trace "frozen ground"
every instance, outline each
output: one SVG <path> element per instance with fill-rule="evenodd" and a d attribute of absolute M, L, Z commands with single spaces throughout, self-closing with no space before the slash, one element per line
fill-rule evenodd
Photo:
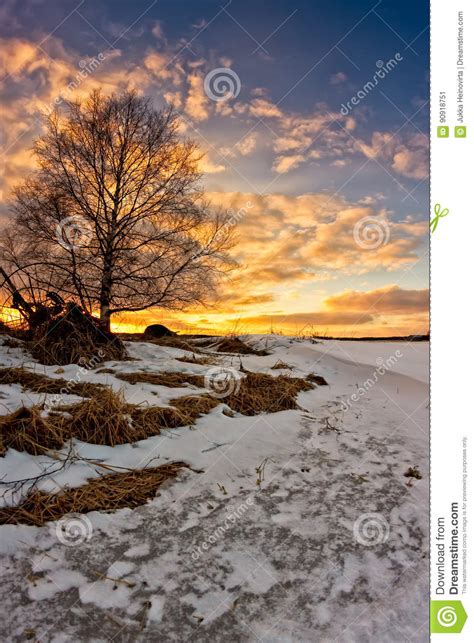
<path fill-rule="evenodd" d="M 138 444 L 111 448 L 74 443 L 76 454 L 110 465 L 133 467 L 154 466 L 173 460 L 185 460 L 193 466 L 145 506 L 111 514 L 91 513 L 80 518 L 73 544 L 63 544 L 56 524 L 42 527 L 0 526 L 2 579 L 0 591 L 2 641 L 76 641 L 362 641 L 391 642 L 428 640 L 428 344 L 297 341 L 276 336 L 246 338 L 270 349 L 272 355 L 241 357 L 245 369 L 278 374 L 269 368 L 279 359 L 294 368 L 283 373 L 301 377 L 315 371 L 330 384 L 298 395 L 299 410 L 249 417 L 224 415 L 225 401 L 191 428 L 172 429 Z M 205 374 L 210 367 L 175 361 L 184 351 L 135 342 L 129 350 L 138 361 L 106 364 L 111 370 L 187 371 Z M 129 401 L 161 404 L 178 395 L 188 394 L 190 389 L 126 384 L 111 374 L 82 373 L 81 381 L 106 382 L 124 390 Z M 36 457 L 10 450 L 0 461 L 3 482 L 20 479 L 58 462 L 48 457 Z M 45 480 L 42 488 L 53 492 L 66 484 L 76 486 L 100 474 L 100 468 L 79 460 L 71 468 Z M 32 362 L 17 348 L 0 347 L 0 366 L 20 364 L 53 377 L 76 378 L 78 367 L 44 367 Z M 22 392 L 17 385 L 2 385 L 0 391 L 2 413 L 46 397 Z M 240 367 L 240 358 L 222 354 L 218 361 L 227 366 Z M 423 478 L 416 481 L 403 475 L 412 466 L 418 466 Z M 20 500 L 6 493 L 3 500 L 9 504 Z"/>

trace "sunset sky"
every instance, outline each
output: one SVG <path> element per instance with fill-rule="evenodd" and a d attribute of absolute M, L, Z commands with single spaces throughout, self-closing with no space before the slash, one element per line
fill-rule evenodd
<path fill-rule="evenodd" d="M 221 287 L 220 295 L 206 307 L 179 313 L 157 310 L 115 320 L 122 329 L 133 330 L 158 321 L 177 329 L 204 332 L 258 332 L 311 333 L 352 336 L 422 333 L 428 332 L 428 241 L 429 7 L 427 2 L 340 0 L 330 2 L 269 0 L 172 0 L 122 2 L 93 0 L 4 0 L 0 9 L 1 144 L 4 151 L 0 174 L 1 218 L 7 221 L 9 190 L 35 167 L 30 144 L 41 133 L 40 114 L 62 100 L 86 95 L 99 86 L 107 93 L 131 87 L 152 98 L 158 108 L 172 102 L 181 116 L 183 134 L 196 140 L 205 154 L 201 162 L 203 185 L 212 203 L 233 210 L 238 241 L 233 253 L 240 266 Z M 231 77 L 233 91 L 223 99 L 208 73 L 221 67 L 229 70 L 214 75 Z M 367 83 L 388 64 L 391 69 L 369 90 Z M 340 110 L 358 95 L 359 104 Z"/>

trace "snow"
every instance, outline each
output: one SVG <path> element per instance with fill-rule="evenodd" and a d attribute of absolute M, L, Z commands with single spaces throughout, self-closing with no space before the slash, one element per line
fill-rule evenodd
<path fill-rule="evenodd" d="M 73 442 L 72 451 L 77 457 L 69 467 L 43 478 L 38 488 L 51 492 L 80 484 L 105 473 L 98 464 L 139 469 L 181 459 L 192 465 L 144 506 L 110 513 L 93 512 L 79 518 L 78 542 L 65 543 L 57 523 L 40 527 L 5 525 L 0 528 L 0 555 L 4 574 L 0 591 L 4 614 L 0 630 L 3 640 L 23 641 L 25 629 L 33 629 L 41 641 L 218 640 L 247 641 L 427 641 L 426 606 L 428 599 L 428 343 L 315 341 L 269 335 L 241 337 L 271 352 L 266 356 L 211 355 L 221 365 L 278 375 L 304 376 L 315 372 L 329 383 L 298 395 L 300 409 L 250 417 L 225 415 L 225 400 L 193 426 L 170 430 L 132 445 L 110 447 Z M 187 352 L 145 343 L 128 345 L 133 361 L 109 362 L 90 372 L 75 365 L 62 367 L 37 365 L 21 348 L 0 347 L 0 366 L 21 366 L 52 377 L 109 384 L 133 403 L 165 405 L 174 397 L 206 391 L 190 386 L 175 389 L 147 384 L 131 385 L 100 369 L 106 368 L 116 372 L 176 371 L 207 375 L 210 366 L 177 361 Z M 9 451 L 0 461 L 2 483 L 56 469 L 69 450 L 67 445 L 56 458 Z M 25 404 L 59 401 L 53 397 L 24 392 L 17 385 L 0 386 L 1 414 Z M 416 464 L 423 477 L 409 484 L 404 471 Z M 10 494 L 6 486 L 3 503 L 16 504 L 22 493 Z M 270 369 L 279 359 L 294 368 L 282 372 Z M 80 399 L 66 394 L 60 402 Z M 259 485 L 257 472 L 265 464 Z"/>

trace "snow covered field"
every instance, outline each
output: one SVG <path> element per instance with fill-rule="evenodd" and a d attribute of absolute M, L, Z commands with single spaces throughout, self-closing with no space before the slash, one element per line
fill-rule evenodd
<path fill-rule="evenodd" d="M 0 526 L 1 608 L 0 638 L 7 641 L 149 641 L 424 641 L 428 630 L 428 492 L 429 474 L 428 343 L 310 341 L 270 335 L 242 338 L 270 351 L 269 356 L 213 356 L 225 367 L 269 373 L 302 377 L 315 372 L 329 383 L 298 395 L 300 409 L 256 416 L 226 415 L 225 400 L 193 426 L 170 430 L 135 444 L 112 447 L 73 443 L 78 459 L 66 469 L 45 478 L 39 487 L 47 492 L 80 485 L 104 472 L 89 460 L 112 466 L 143 468 L 182 459 L 193 467 L 165 486 L 149 504 L 108 514 L 96 512 L 77 518 L 78 536 L 67 545 L 55 523 L 41 527 L 9 525 Z M 209 373 L 210 366 L 177 361 L 186 351 L 144 343 L 131 343 L 127 346 L 134 362 L 110 362 L 81 375 L 81 381 L 107 383 L 133 403 L 165 404 L 172 398 L 206 390 L 188 386 L 176 389 L 148 384 L 133 385 L 96 370 Z M 35 475 L 59 460 L 9 450 L 0 462 L 4 504 L 19 502 L 4 483 Z M 0 367 L 20 365 L 51 377 L 76 378 L 78 366 L 46 367 L 36 364 L 19 348 L 0 346 Z M 0 385 L 1 414 L 54 397 L 22 391 L 19 385 Z M 419 467 L 421 480 L 403 476 L 409 467 Z M 279 359 L 293 369 L 279 371 L 270 369 Z M 67 402 L 81 399 L 68 395 Z"/>

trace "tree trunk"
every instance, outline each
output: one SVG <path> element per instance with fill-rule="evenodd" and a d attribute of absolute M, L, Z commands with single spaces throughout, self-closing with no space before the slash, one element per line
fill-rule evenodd
<path fill-rule="evenodd" d="M 109 240 L 107 245 L 107 249 L 105 253 L 102 275 L 100 298 L 100 322 L 102 327 L 108 332 L 110 332 L 110 319 L 111 315 L 110 310 L 111 295 L 112 289 L 112 257 L 111 244 Z"/>
<path fill-rule="evenodd" d="M 110 332 L 110 323 L 111 319 L 110 306 L 108 303 L 101 303 L 100 312 L 100 324 L 104 329 L 105 331 Z"/>

